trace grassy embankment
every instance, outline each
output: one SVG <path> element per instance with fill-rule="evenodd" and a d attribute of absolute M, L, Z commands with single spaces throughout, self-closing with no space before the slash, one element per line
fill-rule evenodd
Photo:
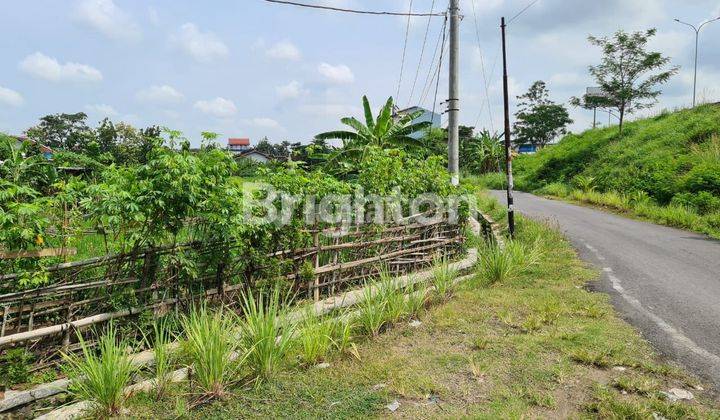
<path fill-rule="evenodd" d="M 606 295 L 589 292 L 583 286 L 598 275 L 580 262 L 570 245 L 553 227 L 519 219 L 517 246 L 534 258 L 504 259 L 502 253 L 488 252 L 474 279 L 461 285 L 452 298 L 429 307 L 417 317 L 422 323 L 415 327 L 401 321 L 374 338 L 358 338 L 355 356 L 331 356 L 328 368 L 305 367 L 292 356 L 273 380 L 257 385 L 237 385 L 224 399 L 188 409 L 194 390 L 187 382 L 175 386 L 159 402 L 144 394 L 131 399 L 128 415 L 135 417 L 234 418 L 242 417 L 345 418 L 399 416 L 411 418 L 455 417 L 504 418 L 540 417 L 659 418 L 720 418 L 719 406 L 694 378 L 660 360 L 638 332 L 615 315 Z M 674 387 L 693 390 L 696 400 L 670 403 L 660 393 Z M 483 201 L 497 220 L 502 220 L 503 210 L 489 199 Z M 396 401 L 400 404 L 393 414 L 386 406 Z"/>
<path fill-rule="evenodd" d="M 533 155 L 519 156 L 514 162 L 516 187 L 520 190 L 597 206 L 661 224 L 696 231 L 720 238 L 720 105 L 704 105 L 691 110 L 682 110 L 628 123 L 623 134 L 619 135 L 616 127 L 592 130 L 576 135 L 568 135 L 558 143 Z M 490 174 L 482 177 L 483 184 L 491 188 L 504 188 L 504 178 L 499 174 Z"/>

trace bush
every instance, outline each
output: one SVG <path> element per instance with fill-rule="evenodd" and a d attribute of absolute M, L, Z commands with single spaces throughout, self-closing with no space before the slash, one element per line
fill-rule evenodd
<path fill-rule="evenodd" d="M 707 214 L 720 211 L 720 197 L 714 195 L 706 191 L 702 191 L 697 193 L 681 193 L 674 196 L 670 205 L 683 206 L 692 208 L 701 214 Z"/>
<path fill-rule="evenodd" d="M 6 387 L 10 387 L 16 384 L 24 383 L 29 380 L 29 374 L 28 365 L 32 362 L 33 358 L 32 354 L 28 353 L 24 348 L 7 349 L 0 357 L 0 389 Z"/>

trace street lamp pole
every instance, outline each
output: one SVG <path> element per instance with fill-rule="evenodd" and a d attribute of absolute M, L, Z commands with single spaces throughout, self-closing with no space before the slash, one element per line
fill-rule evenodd
<path fill-rule="evenodd" d="M 706 21 L 701 24 L 697 27 L 689 23 L 680 20 L 676 18 L 675 21 L 682 24 L 686 25 L 690 27 L 694 30 L 695 34 L 695 43 L 694 66 L 693 91 L 693 100 L 692 105 L 694 109 L 696 102 L 696 95 L 697 75 L 698 53 L 698 49 L 699 33 L 703 26 L 707 24 L 715 21 L 720 20 L 720 17 L 716 17 L 716 18 Z"/>

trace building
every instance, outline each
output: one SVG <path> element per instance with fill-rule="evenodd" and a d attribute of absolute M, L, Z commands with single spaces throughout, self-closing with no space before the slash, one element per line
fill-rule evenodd
<path fill-rule="evenodd" d="M 21 149 L 24 142 L 29 142 L 35 145 L 36 141 L 30 139 L 25 136 L 13 136 L 15 139 L 15 146 L 17 149 Z M 44 145 L 39 145 L 40 151 L 44 157 L 48 160 L 52 160 L 54 154 L 53 150 L 49 147 Z"/>
<path fill-rule="evenodd" d="M 273 158 L 267 155 L 254 149 L 249 149 L 244 152 L 237 155 L 237 159 L 249 159 L 257 163 L 268 164 Z"/>
<path fill-rule="evenodd" d="M 536 153 L 538 149 L 536 145 L 531 144 L 527 143 L 529 144 L 522 144 L 517 147 L 517 150 L 519 154 L 532 154 Z"/>
<path fill-rule="evenodd" d="M 411 122 L 414 124 L 424 122 L 431 122 L 431 128 L 440 128 L 441 124 L 441 115 L 437 113 L 418 106 L 413 106 L 408 108 L 396 111 L 395 116 L 410 115 L 417 113 L 420 115 Z M 421 138 L 424 134 L 421 132 L 415 132 L 410 135 L 410 137 L 417 139 Z"/>
<path fill-rule="evenodd" d="M 227 148 L 231 153 L 236 154 L 241 154 L 251 150 L 250 143 L 250 138 L 228 138 Z"/>

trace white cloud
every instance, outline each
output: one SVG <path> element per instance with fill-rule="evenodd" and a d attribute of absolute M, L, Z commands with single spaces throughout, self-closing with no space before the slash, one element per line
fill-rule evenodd
<path fill-rule="evenodd" d="M 149 22 L 157 27 L 160 23 L 160 19 L 159 15 L 157 11 L 154 7 L 148 7 L 147 12 Z"/>
<path fill-rule="evenodd" d="M 173 41 L 186 53 L 199 62 L 207 63 L 217 59 L 227 57 L 229 53 L 229 48 L 213 32 L 201 32 L 194 23 L 185 23 L 180 28 L 179 33 L 173 37 Z"/>
<path fill-rule="evenodd" d="M 551 91 L 555 87 L 574 87 L 580 85 L 584 83 L 587 84 L 588 77 L 577 73 L 571 72 L 563 72 L 552 75 L 548 80 L 548 87 Z"/>
<path fill-rule="evenodd" d="M 294 80 L 285 85 L 278 86 L 275 88 L 277 96 L 282 99 L 292 99 L 297 98 L 308 93 L 307 89 L 304 89 L 302 83 Z"/>
<path fill-rule="evenodd" d="M 11 89 L 0 86 L 0 104 L 6 104 L 11 106 L 18 107 L 24 103 L 24 99 L 21 94 Z"/>
<path fill-rule="evenodd" d="M 345 83 L 351 83 L 355 81 L 354 75 L 350 68 L 346 65 L 341 64 L 336 66 L 331 65 L 327 63 L 321 63 L 318 67 L 318 71 L 321 75 L 325 77 L 327 81 L 340 84 Z"/>
<path fill-rule="evenodd" d="M 310 104 L 301 106 L 300 111 L 305 114 L 318 117 L 337 117 L 337 118 L 360 114 L 361 110 L 358 106 L 350 105 L 326 103 L 328 104 Z"/>
<path fill-rule="evenodd" d="M 194 108 L 203 113 L 217 117 L 222 118 L 233 116 L 237 111 L 237 107 L 231 100 L 220 97 L 210 100 L 200 100 L 194 103 Z"/>
<path fill-rule="evenodd" d="M 111 106 L 106 104 L 94 104 L 92 105 L 86 105 L 85 108 L 88 112 L 104 117 L 115 117 L 120 114 Z"/>
<path fill-rule="evenodd" d="M 260 128 L 271 129 L 277 129 L 281 130 L 282 128 L 279 122 L 271 118 L 263 117 L 254 118 L 243 121 L 245 124 Z"/>
<path fill-rule="evenodd" d="M 266 55 L 271 58 L 283 60 L 288 60 L 295 61 L 301 59 L 301 52 L 295 45 L 288 41 L 282 41 L 277 43 L 270 48 L 266 51 Z"/>
<path fill-rule="evenodd" d="M 141 90 L 136 93 L 136 98 L 142 102 L 160 104 L 174 104 L 184 101 L 184 95 L 173 87 L 166 85 L 154 85 L 146 89 Z"/>
<path fill-rule="evenodd" d="M 49 57 L 37 51 L 23 59 L 19 64 L 19 68 L 23 71 L 33 76 L 43 79 L 56 82 L 67 81 L 97 82 L 103 79 L 102 73 L 99 70 L 87 65 L 71 62 L 61 64 L 55 58 Z"/>
<path fill-rule="evenodd" d="M 76 19 L 83 23 L 98 31 L 108 37 L 113 39 L 133 41 L 138 41 L 142 36 L 140 26 L 133 21 L 129 15 L 115 5 L 114 0 L 83 0 L 76 6 Z"/>

